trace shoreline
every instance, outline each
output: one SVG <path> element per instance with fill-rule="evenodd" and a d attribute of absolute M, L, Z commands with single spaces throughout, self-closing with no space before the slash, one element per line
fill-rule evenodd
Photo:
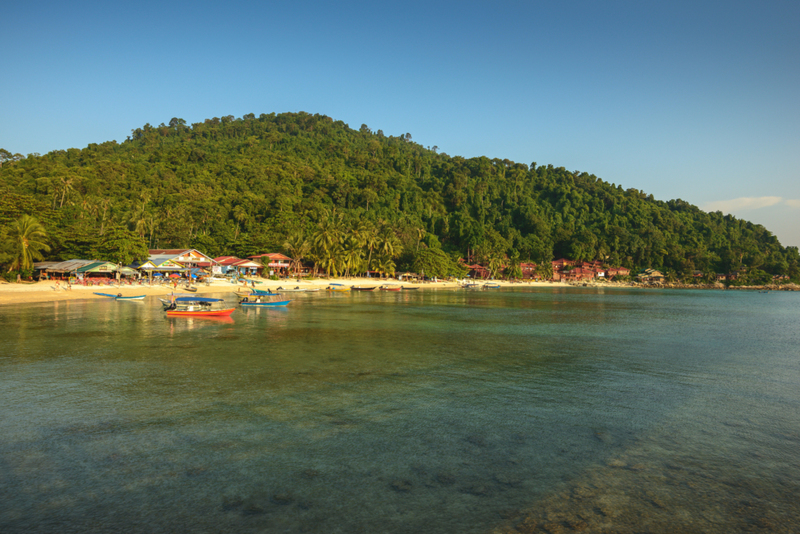
<path fill-rule="evenodd" d="M 28 283 L 0 283 L 0 307 L 15 304 L 19 304 L 105 298 L 93 294 L 95 292 L 121 294 L 125 296 L 145 295 L 150 296 L 164 296 L 174 293 L 187 293 L 180 286 L 175 289 L 171 286 L 155 285 L 90 286 L 73 285 L 71 289 L 60 288 L 55 290 L 55 280 Z M 327 279 L 303 280 L 299 282 L 295 279 L 277 280 L 260 279 L 254 288 L 275 290 L 280 287 L 289 288 L 318 288 L 323 291 L 329 284 L 340 284 L 348 286 L 360 286 L 403 285 L 428 290 L 455 290 L 459 288 L 459 283 L 452 281 L 426 282 L 422 283 L 400 282 L 394 279 L 382 280 L 359 278 L 333 278 Z M 208 286 L 202 284 L 196 285 L 196 294 L 234 293 L 245 288 L 243 284 L 216 283 Z M 569 287 L 569 284 L 561 282 L 524 282 L 490 281 L 504 287 Z"/>
<path fill-rule="evenodd" d="M 144 295 L 149 296 L 164 296 L 173 293 L 187 293 L 180 288 L 174 289 L 170 286 L 156 285 L 90 286 L 73 285 L 69 290 L 62 287 L 55 289 L 55 282 L 51 280 L 29 283 L 0 283 L 0 307 L 16 304 L 21 304 L 103 298 L 92 294 L 96 292 L 120 293 L 124 296 Z M 794 284 L 762 286 L 736 286 L 727 288 L 721 284 L 690 285 L 686 284 L 639 284 L 627 282 L 580 283 L 556 282 L 537 282 L 531 281 L 517 282 L 486 280 L 503 288 L 539 288 L 552 287 L 602 289 L 679 289 L 761 291 L 799 291 L 800 287 Z M 299 282 L 295 279 L 277 280 L 261 279 L 256 285 L 256 289 L 270 289 L 275 290 L 280 287 L 293 288 L 318 288 L 322 290 L 330 284 L 342 284 L 348 286 L 362 286 L 403 285 L 428 290 L 455 290 L 459 288 L 459 283 L 452 281 L 426 282 L 422 283 L 400 282 L 394 279 L 382 280 L 355 278 L 334 278 L 328 279 L 303 280 Z M 209 286 L 203 284 L 197 285 L 197 294 L 234 293 L 244 288 L 243 284 L 217 283 Z"/>

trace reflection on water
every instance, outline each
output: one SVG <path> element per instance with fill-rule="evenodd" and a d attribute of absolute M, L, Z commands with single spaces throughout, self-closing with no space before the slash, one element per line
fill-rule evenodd
<path fill-rule="evenodd" d="M 0 532 L 100 531 L 365 532 L 602 532 L 747 531 L 788 532 L 797 524 L 800 471 L 800 372 L 797 356 L 799 302 L 795 294 L 763 295 L 742 293 L 558 290 L 477 292 L 442 291 L 297 294 L 289 307 L 237 310 L 231 318 L 165 318 L 157 302 L 131 303 L 74 301 L 0 309 Z"/>

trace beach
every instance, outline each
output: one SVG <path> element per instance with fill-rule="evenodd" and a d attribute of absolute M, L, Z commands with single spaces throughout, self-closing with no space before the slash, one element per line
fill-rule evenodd
<path fill-rule="evenodd" d="M 115 285 L 87 286 L 73 284 L 68 290 L 63 282 L 57 286 L 54 280 L 27 283 L 0 283 L 0 306 L 19 304 L 84 299 L 99 299 L 95 292 L 101 293 L 120 294 L 127 296 L 145 295 L 150 296 L 168 295 L 174 292 L 185 293 L 180 285 L 176 288 L 165 285 L 123 285 L 119 287 Z M 378 287 L 382 285 L 414 287 L 424 289 L 444 289 L 451 290 L 460 288 L 457 281 L 444 281 L 417 283 L 399 281 L 395 279 L 338 278 L 305 280 L 289 279 L 280 280 L 256 279 L 255 289 L 267 289 L 276 290 L 280 288 L 315 288 L 324 289 L 331 284 L 341 284 L 347 286 Z M 223 282 L 218 282 L 207 286 L 203 283 L 192 286 L 197 288 L 196 294 L 229 293 L 244 289 L 244 284 L 235 284 Z M 502 287 L 549 287 L 568 286 L 568 283 L 550 282 L 514 282 L 489 280 L 476 282 L 479 284 L 486 283 L 498 284 Z"/>

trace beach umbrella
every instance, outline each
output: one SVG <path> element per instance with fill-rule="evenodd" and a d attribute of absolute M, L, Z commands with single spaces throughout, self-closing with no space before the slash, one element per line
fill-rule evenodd
<path fill-rule="evenodd" d="M 173 273 L 168 276 L 171 278 L 180 278 L 180 274 L 174 273 Z"/>

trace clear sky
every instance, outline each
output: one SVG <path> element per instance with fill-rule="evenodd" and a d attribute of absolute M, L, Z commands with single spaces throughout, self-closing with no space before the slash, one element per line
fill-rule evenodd
<path fill-rule="evenodd" d="M 127 137 L 132 129 L 180 117 L 191 123 L 217 116 L 305 111 L 328 115 L 357 129 L 363 123 L 390 136 L 411 133 L 413 140 L 452 155 L 496 157 L 526 163 L 549 164 L 592 173 L 609 182 L 643 190 L 662 200 L 681 198 L 708 210 L 718 210 L 765 225 L 786 245 L 800 246 L 800 1 L 735 1 L 496 1 L 313 2 L 307 1 L 236 2 L 31 1 L 6 4 L 0 17 L 0 47 L 4 58 L 0 86 L 0 146 L 14 153 L 42 153 Z"/>

